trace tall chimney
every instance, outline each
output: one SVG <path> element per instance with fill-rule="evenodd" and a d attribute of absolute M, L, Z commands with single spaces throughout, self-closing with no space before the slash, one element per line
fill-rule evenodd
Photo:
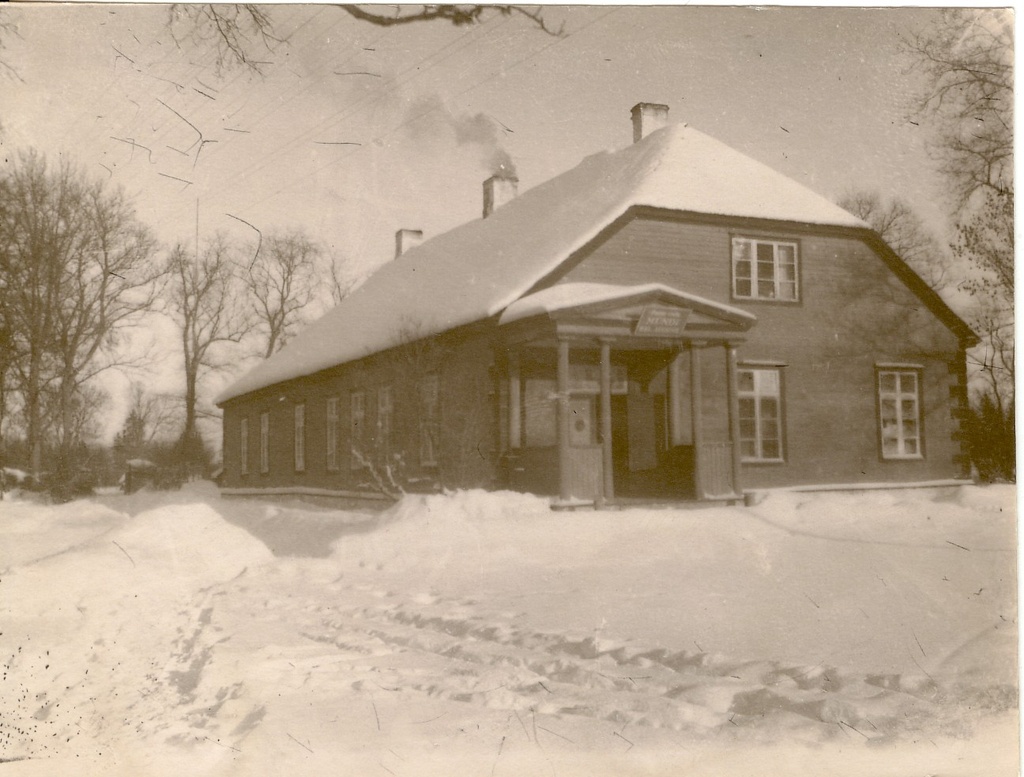
<path fill-rule="evenodd" d="M 395 235 L 396 244 L 395 251 L 395 259 L 410 249 L 415 247 L 421 243 L 423 239 L 423 232 L 420 230 L 406 229 L 398 229 Z"/>
<path fill-rule="evenodd" d="M 497 173 L 483 182 L 483 217 L 486 218 L 490 215 L 499 207 L 514 199 L 517 193 L 518 179 L 506 173 Z"/>
<path fill-rule="evenodd" d="M 637 142 L 653 132 L 667 125 L 669 108 L 667 105 L 641 102 L 634 106 L 631 111 L 633 130 L 633 143 Z"/>

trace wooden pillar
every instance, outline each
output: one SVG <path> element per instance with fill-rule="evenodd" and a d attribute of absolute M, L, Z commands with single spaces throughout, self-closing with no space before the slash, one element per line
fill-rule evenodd
<path fill-rule="evenodd" d="M 684 444 L 684 433 L 682 426 L 681 410 L 680 405 L 682 394 L 682 380 L 680 374 L 684 357 L 683 351 L 679 350 L 674 355 L 668 371 L 669 405 L 669 420 L 670 440 L 672 447 Z"/>
<path fill-rule="evenodd" d="M 601 341 L 601 358 L 600 395 L 603 477 L 603 490 L 602 501 L 614 499 L 613 455 L 612 444 L 611 398 L 611 350 L 610 343 L 606 341 Z"/>
<path fill-rule="evenodd" d="M 570 502 L 572 497 L 570 435 L 570 412 L 569 395 L 570 391 L 569 368 L 569 343 L 565 340 L 558 341 L 557 388 L 557 412 L 558 434 L 559 472 L 559 498 L 561 502 L 566 503 Z"/>
<path fill-rule="evenodd" d="M 520 449 L 522 443 L 521 402 L 521 385 L 519 356 L 516 352 L 509 356 L 508 419 L 509 449 Z"/>
<path fill-rule="evenodd" d="M 729 420 L 729 429 L 732 459 L 732 479 L 733 493 L 738 496 L 742 494 L 741 473 L 741 456 L 739 410 L 737 359 L 736 346 L 732 343 L 727 343 L 725 347 L 727 363 L 727 368 Z"/>
<path fill-rule="evenodd" d="M 691 406 L 694 480 L 697 499 L 704 499 L 706 495 L 702 487 L 701 464 L 703 433 L 702 404 L 702 387 L 700 350 L 705 344 L 700 342 L 690 342 Z"/>

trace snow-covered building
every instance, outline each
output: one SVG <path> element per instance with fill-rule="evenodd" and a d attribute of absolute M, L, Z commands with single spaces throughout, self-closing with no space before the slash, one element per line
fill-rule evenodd
<path fill-rule="evenodd" d="M 357 496 L 387 491 L 479 486 L 549 493 L 563 506 L 627 498 L 736 499 L 746 490 L 787 486 L 930 482 L 962 477 L 966 471 L 959 426 L 966 399 L 965 350 L 977 341 L 970 329 L 863 221 L 788 178 L 686 125 L 667 123 L 668 107 L 642 103 L 633 109 L 634 143 L 625 149 L 593 155 L 571 170 L 517 196 L 515 179 L 493 177 L 484 184 L 484 217 L 423 242 L 411 231 L 399 232 L 397 256 L 338 306 L 224 391 L 224 493 L 300 493 Z"/>

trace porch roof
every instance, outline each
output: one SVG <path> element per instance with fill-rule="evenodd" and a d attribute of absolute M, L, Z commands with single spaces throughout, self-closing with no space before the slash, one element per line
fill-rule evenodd
<path fill-rule="evenodd" d="M 652 298 L 670 301 L 708 313 L 735 323 L 745 329 L 756 323 L 756 316 L 746 311 L 657 283 L 634 285 L 622 285 L 578 282 L 561 284 L 547 288 L 517 300 L 507 307 L 499 318 L 499 324 L 503 325 L 535 316 L 617 302 L 626 304 Z"/>

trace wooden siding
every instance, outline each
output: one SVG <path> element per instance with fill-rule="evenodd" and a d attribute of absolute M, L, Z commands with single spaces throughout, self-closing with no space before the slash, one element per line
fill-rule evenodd
<path fill-rule="evenodd" d="M 743 484 L 745 488 L 808 484 L 929 480 L 963 475 L 957 407 L 962 403 L 962 354 L 956 337 L 861 239 L 831 235 L 824 230 L 737 227 L 643 214 L 616 226 L 580 253 L 550 282 L 593 282 L 627 284 L 658 282 L 752 312 L 759 319 L 738 351 L 739 361 L 770 361 L 782 363 L 785 461 L 778 464 L 743 464 Z M 923 460 L 883 461 L 879 454 L 875 367 L 878 362 L 914 363 L 924 366 L 921 395 L 925 452 Z M 733 236 L 798 241 L 800 296 L 798 303 L 738 300 L 731 295 L 731 248 Z M 704 352 L 705 440 L 727 440 L 727 422 L 714 398 L 725 390 L 725 373 L 713 348 Z"/>
<path fill-rule="evenodd" d="M 300 487 L 371 492 L 380 490 L 379 477 L 388 489 L 395 484 L 410 492 L 435 490 L 443 486 L 490 487 L 497 485 L 497 421 L 493 390 L 491 337 L 485 333 L 462 331 L 437 340 L 428 348 L 395 350 L 237 398 L 224 406 L 224 485 L 229 488 Z M 440 377 L 440 454 L 437 466 L 420 466 L 420 379 L 433 372 Z M 351 449 L 351 395 L 358 390 L 364 392 L 368 467 L 353 461 Z M 391 386 L 393 408 L 388 450 L 384 450 L 378 435 L 378 388 Z M 327 402 L 330 397 L 338 397 L 338 426 L 337 469 L 327 467 Z M 294 406 L 305 403 L 305 471 L 296 472 L 294 464 Z M 261 412 L 270 414 L 269 472 L 259 472 L 259 447 L 253 436 Z M 249 473 L 242 475 L 240 465 L 240 419 L 249 418 Z"/>

